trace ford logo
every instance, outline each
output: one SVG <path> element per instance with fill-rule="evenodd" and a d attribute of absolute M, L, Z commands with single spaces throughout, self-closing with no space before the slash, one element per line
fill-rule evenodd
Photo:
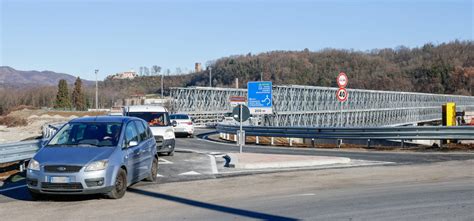
<path fill-rule="evenodd" d="M 66 167 L 57 167 L 57 170 L 60 171 L 65 171 L 66 169 Z"/>

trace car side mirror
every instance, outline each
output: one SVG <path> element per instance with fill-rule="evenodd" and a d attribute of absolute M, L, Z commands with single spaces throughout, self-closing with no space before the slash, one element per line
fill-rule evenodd
<path fill-rule="evenodd" d="M 41 148 L 46 146 L 49 141 L 49 139 L 43 139 L 42 141 L 41 139 L 40 146 Z"/>
<path fill-rule="evenodd" d="M 177 126 L 177 122 L 176 121 L 172 121 L 172 126 L 175 127 Z"/>
<path fill-rule="evenodd" d="M 136 141 L 130 141 L 128 147 L 133 147 L 138 145 L 138 142 Z"/>

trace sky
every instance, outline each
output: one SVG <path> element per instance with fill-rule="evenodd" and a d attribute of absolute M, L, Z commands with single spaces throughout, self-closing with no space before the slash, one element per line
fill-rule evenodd
<path fill-rule="evenodd" d="M 95 79 L 94 70 L 99 69 L 99 79 L 118 72 L 133 70 L 138 71 L 140 66 L 158 65 L 173 72 L 179 67 L 184 71 L 193 70 L 195 61 L 205 65 L 209 62 L 227 56 L 281 50 L 302 50 L 306 48 L 314 52 L 326 48 L 350 49 L 364 51 L 376 48 L 394 48 L 402 45 L 412 48 L 430 42 L 436 44 L 456 40 L 473 40 L 473 1 L 401 0 L 396 1 L 382 0 L 362 0 L 304 1 L 298 0 L 276 1 L 224 0 L 220 1 L 180 0 L 171 1 L 131 0 L 48 0 L 0 0 L 0 66 L 10 66 L 19 70 L 48 70 L 70 74 L 91 80 Z"/>

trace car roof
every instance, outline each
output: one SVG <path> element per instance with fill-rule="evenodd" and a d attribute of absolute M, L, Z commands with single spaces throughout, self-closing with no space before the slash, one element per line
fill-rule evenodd
<path fill-rule="evenodd" d="M 165 107 L 161 106 L 153 105 L 138 105 L 136 106 L 129 106 L 124 109 L 128 112 L 168 112 L 168 111 Z"/>
<path fill-rule="evenodd" d="M 190 116 L 187 114 L 182 114 L 176 113 L 178 114 L 172 114 L 169 116 Z"/>
<path fill-rule="evenodd" d="M 131 120 L 138 120 L 143 121 L 142 119 L 134 117 L 120 116 L 96 116 L 92 117 L 84 117 L 76 118 L 68 122 L 74 123 L 79 122 L 110 122 L 125 123 Z"/>

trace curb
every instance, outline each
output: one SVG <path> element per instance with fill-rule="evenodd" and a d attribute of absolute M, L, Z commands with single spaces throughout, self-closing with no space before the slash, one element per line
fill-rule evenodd
<path fill-rule="evenodd" d="M 332 157 L 323 159 L 307 160 L 295 160 L 279 162 L 257 163 L 239 163 L 238 155 L 230 153 L 226 155 L 230 160 L 229 163 L 229 167 L 240 169 L 267 169 L 274 168 L 272 169 L 285 168 L 294 168 L 309 167 L 326 165 L 339 164 L 346 164 L 351 162 L 351 158 L 341 157 Z"/>

